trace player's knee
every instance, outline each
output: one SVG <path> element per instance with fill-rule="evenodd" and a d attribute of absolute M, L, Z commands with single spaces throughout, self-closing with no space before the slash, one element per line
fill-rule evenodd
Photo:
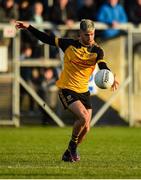
<path fill-rule="evenodd" d="M 88 124 L 89 120 L 89 114 L 87 112 L 83 112 L 85 113 L 82 113 L 81 117 L 81 121 L 84 126 L 86 126 Z"/>
<path fill-rule="evenodd" d="M 85 126 L 86 132 L 87 134 L 90 130 L 90 115 Z"/>

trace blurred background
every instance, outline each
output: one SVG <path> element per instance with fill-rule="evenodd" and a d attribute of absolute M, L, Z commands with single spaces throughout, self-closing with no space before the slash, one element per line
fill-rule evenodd
<path fill-rule="evenodd" d="M 140 112 L 141 100 L 141 79 L 140 75 L 141 63 L 140 56 L 141 58 L 141 0 L 64 0 L 42 0 L 38 1 L 22 0 L 1 0 L 0 3 L 0 87 L 0 125 L 14 125 L 18 127 L 25 124 L 44 125 L 50 125 L 62 127 L 66 125 L 72 125 L 74 121 L 73 115 L 67 111 L 64 110 L 58 98 L 58 90 L 55 83 L 58 78 L 63 67 L 63 54 L 61 50 L 55 47 L 44 44 L 31 35 L 28 31 L 16 31 L 13 23 L 15 20 L 28 21 L 40 30 L 49 33 L 53 33 L 59 37 L 79 38 L 79 23 L 82 18 L 89 18 L 95 22 L 96 32 L 95 40 L 104 50 L 106 59 L 109 66 L 115 74 L 120 83 L 119 89 L 114 93 L 109 90 L 102 90 L 97 88 L 94 83 L 94 73 L 91 78 L 89 85 L 89 89 L 91 93 L 93 106 L 93 116 L 91 126 L 97 125 L 108 125 L 141 126 L 141 116 Z"/>

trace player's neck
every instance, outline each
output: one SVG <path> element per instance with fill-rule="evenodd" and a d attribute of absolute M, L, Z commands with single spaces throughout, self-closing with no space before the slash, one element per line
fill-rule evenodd
<path fill-rule="evenodd" d="M 93 42 L 89 44 L 84 44 L 86 43 L 82 42 L 81 38 L 79 41 L 83 46 L 90 47 L 94 46 L 95 42 L 94 40 Z"/>

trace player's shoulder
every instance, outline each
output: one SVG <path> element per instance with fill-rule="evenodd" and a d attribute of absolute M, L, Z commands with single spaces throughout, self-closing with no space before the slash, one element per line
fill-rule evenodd
<path fill-rule="evenodd" d="M 103 48 L 96 42 L 94 44 L 94 49 L 98 51 L 99 52 L 104 52 Z"/>
<path fill-rule="evenodd" d="M 95 40 L 94 46 L 98 48 L 102 48 L 101 47 Z"/>
<path fill-rule="evenodd" d="M 79 40 L 71 38 L 59 38 L 59 47 L 61 47 L 64 52 L 69 46 L 73 46 L 77 48 L 80 47 L 80 43 Z"/>

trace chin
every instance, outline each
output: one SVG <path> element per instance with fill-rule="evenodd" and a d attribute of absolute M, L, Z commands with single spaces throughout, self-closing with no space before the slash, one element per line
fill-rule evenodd
<path fill-rule="evenodd" d="M 89 45 L 92 43 L 89 41 L 88 41 L 84 44 Z"/>
<path fill-rule="evenodd" d="M 89 42 L 88 45 L 91 45 L 89 46 L 93 45 L 93 42 Z"/>

